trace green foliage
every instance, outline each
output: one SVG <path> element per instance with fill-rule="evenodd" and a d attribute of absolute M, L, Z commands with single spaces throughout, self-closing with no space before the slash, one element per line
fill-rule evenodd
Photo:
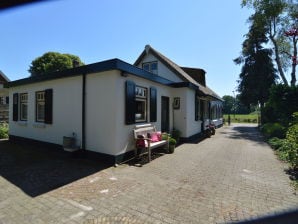
<path fill-rule="evenodd" d="M 286 156 L 287 155 L 286 159 L 294 168 L 298 167 L 298 124 L 296 124 L 289 127 L 289 128 L 286 135 L 286 138 L 283 144 L 280 148 L 280 151 L 285 152 Z"/>
<path fill-rule="evenodd" d="M 296 111 L 298 111 L 298 86 L 294 86 L 290 87 L 285 85 L 280 84 L 273 86 L 270 90 L 270 94 L 269 99 L 265 106 L 263 110 L 263 119 L 264 123 L 273 122 L 279 122 L 283 124 L 284 125 L 288 125 L 291 120 L 292 114 Z"/>
<path fill-rule="evenodd" d="M 74 63 L 76 66 L 80 66 L 84 64 L 83 63 L 78 56 L 73 55 L 69 54 L 63 54 L 56 52 L 48 52 L 32 61 L 29 70 L 28 70 L 31 74 L 31 76 L 35 76 L 42 75 L 53 72 L 60 71 L 74 67 Z"/>
<path fill-rule="evenodd" d="M 224 101 L 223 104 L 223 111 L 225 114 L 229 114 L 233 113 L 233 107 L 235 102 L 235 98 L 232 96 L 226 95 L 222 97 Z"/>
<path fill-rule="evenodd" d="M 267 46 L 268 39 L 265 35 L 265 28 L 256 22 L 257 14 L 254 14 L 251 19 L 252 21 L 250 28 L 242 45 L 242 52 L 239 58 L 237 58 L 233 61 L 237 64 L 243 64 L 242 67 L 241 72 L 239 75 L 238 85 L 239 99 L 244 105 L 248 107 L 252 104 L 257 105 L 255 104 L 261 103 L 261 108 L 268 99 L 270 87 L 274 84 L 277 77 L 276 73 L 271 56 L 272 56 L 272 51 L 263 46 Z"/>
<path fill-rule="evenodd" d="M 223 112 L 226 114 L 233 114 L 235 112 L 237 114 L 248 114 L 250 111 L 248 107 L 244 105 L 240 102 L 238 94 L 235 98 L 232 96 L 226 95 L 222 97 L 224 101 L 223 104 Z"/>
<path fill-rule="evenodd" d="M 269 144 L 273 149 L 278 150 L 283 144 L 285 140 L 283 139 L 278 138 L 276 137 L 272 137 L 274 138 L 270 138 L 268 141 Z"/>
<path fill-rule="evenodd" d="M 163 133 L 162 134 L 162 140 L 168 140 L 169 136 L 169 134 L 165 132 Z"/>
<path fill-rule="evenodd" d="M 169 145 L 176 145 L 177 142 L 176 141 L 174 138 L 170 138 L 169 141 Z"/>
<path fill-rule="evenodd" d="M 273 138 L 271 137 L 283 138 L 285 137 L 286 129 L 286 128 L 279 123 L 265 123 L 261 128 L 262 133 L 263 133 L 266 138 Z"/>
<path fill-rule="evenodd" d="M 8 138 L 8 124 L 4 123 L 0 123 L 0 139 L 3 139 Z"/>
<path fill-rule="evenodd" d="M 258 27 L 262 27 L 264 30 L 264 34 L 270 41 L 272 45 L 272 49 L 275 55 L 275 60 L 278 70 L 280 76 L 284 84 L 288 85 L 288 82 L 284 73 L 292 64 L 290 55 L 297 56 L 297 52 L 295 49 L 297 45 L 297 41 L 293 41 L 293 39 L 289 38 L 285 38 L 285 32 L 291 28 L 297 26 L 297 16 L 298 14 L 297 1 L 281 0 L 242 0 L 241 6 L 251 8 L 254 10 L 254 15 L 249 18 L 251 23 L 255 23 Z M 295 72 L 295 66 L 292 66 L 291 79 L 291 85 L 295 86 L 296 77 Z"/>
<path fill-rule="evenodd" d="M 275 137 L 270 139 L 269 139 L 268 143 L 270 144 L 273 149 L 277 150 L 277 154 L 279 158 L 290 163 L 293 169 L 297 169 L 298 167 L 298 112 L 295 112 L 292 117 L 293 117 L 291 125 L 288 129 L 286 133 L 286 138 L 284 139 L 280 139 Z"/>
<path fill-rule="evenodd" d="M 235 116 L 234 118 L 234 114 L 232 114 L 230 115 L 231 121 L 231 123 L 257 123 L 258 121 L 258 114 L 256 113 L 251 113 L 249 114 L 235 114 Z M 227 123 L 228 120 L 228 114 L 224 114 L 223 117 Z"/>

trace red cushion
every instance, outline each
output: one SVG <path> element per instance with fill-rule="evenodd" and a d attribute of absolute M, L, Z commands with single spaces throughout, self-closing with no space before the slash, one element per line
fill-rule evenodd
<path fill-rule="evenodd" d="M 139 148 L 144 148 L 145 146 L 145 140 L 143 139 L 137 139 L 136 143 L 136 147 Z"/>

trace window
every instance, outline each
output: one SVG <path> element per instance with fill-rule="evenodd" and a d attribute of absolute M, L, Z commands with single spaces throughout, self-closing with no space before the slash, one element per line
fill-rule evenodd
<path fill-rule="evenodd" d="M 45 120 L 45 92 L 43 91 L 39 92 L 36 92 L 36 121 L 39 122 L 44 122 Z"/>
<path fill-rule="evenodd" d="M 148 103 L 150 103 L 150 122 L 156 122 L 157 118 L 157 91 L 155 87 L 151 87 L 150 90 L 150 102 L 149 99 L 149 93 L 148 88 L 143 87 L 139 86 L 136 86 L 134 82 L 130 80 L 126 80 L 125 101 L 125 124 L 129 125 L 138 122 L 147 122 L 148 118 Z"/>
<path fill-rule="evenodd" d="M 28 117 L 28 95 L 27 93 L 24 93 L 20 94 L 20 120 L 23 121 L 27 121 Z"/>
<path fill-rule="evenodd" d="M 0 105 L 5 105 L 6 101 L 5 103 L 5 97 L 0 97 Z"/>
<path fill-rule="evenodd" d="M 137 86 L 136 85 L 135 92 L 135 122 L 142 122 L 147 121 L 147 89 L 143 87 Z"/>
<path fill-rule="evenodd" d="M 196 93 L 195 95 L 195 121 L 198 121 L 199 120 L 200 112 L 200 101 Z"/>
<path fill-rule="evenodd" d="M 36 122 L 41 122 L 47 124 L 52 124 L 53 120 L 53 90 L 51 89 L 47 89 L 45 90 L 36 92 Z"/>
<path fill-rule="evenodd" d="M 144 70 L 148 71 L 155 74 L 158 74 L 158 62 L 156 61 L 152 62 L 149 62 L 145 63 L 144 62 L 142 66 Z"/>

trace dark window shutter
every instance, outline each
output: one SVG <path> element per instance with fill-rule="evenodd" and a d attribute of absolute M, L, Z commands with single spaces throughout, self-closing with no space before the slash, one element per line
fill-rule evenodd
<path fill-rule="evenodd" d="M 195 94 L 195 121 L 198 121 L 199 119 L 199 106 L 198 103 L 199 105 L 199 101 L 197 95 L 198 94 Z"/>
<path fill-rule="evenodd" d="M 135 122 L 135 111 L 136 107 L 135 102 L 135 84 L 133 81 L 127 80 L 126 83 L 126 87 L 125 92 L 126 90 L 125 101 L 125 123 L 128 124 L 134 124 Z"/>
<path fill-rule="evenodd" d="M 7 95 L 6 100 L 6 104 L 9 104 L 9 97 Z"/>
<path fill-rule="evenodd" d="M 157 91 L 155 87 L 151 87 L 150 90 L 150 122 L 156 122 L 157 120 Z"/>
<path fill-rule="evenodd" d="M 43 121 L 47 124 L 52 124 L 53 120 L 53 91 L 52 89 L 48 89 L 46 90 L 45 91 L 45 121 Z"/>
<path fill-rule="evenodd" d="M 200 100 L 200 109 L 201 115 L 200 113 L 200 118 L 202 121 L 206 118 L 204 116 L 205 106 L 205 101 L 204 100 Z"/>
<path fill-rule="evenodd" d="M 18 121 L 18 109 L 19 105 L 18 101 L 19 95 L 18 93 L 14 93 L 13 96 L 13 121 Z"/>

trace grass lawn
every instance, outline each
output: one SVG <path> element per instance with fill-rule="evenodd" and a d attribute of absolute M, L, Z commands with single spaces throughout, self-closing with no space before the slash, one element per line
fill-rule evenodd
<path fill-rule="evenodd" d="M 231 122 L 232 123 L 258 123 L 258 114 L 254 113 L 250 113 L 252 114 L 230 114 Z M 228 114 L 224 114 L 223 116 L 226 123 L 228 120 Z"/>

